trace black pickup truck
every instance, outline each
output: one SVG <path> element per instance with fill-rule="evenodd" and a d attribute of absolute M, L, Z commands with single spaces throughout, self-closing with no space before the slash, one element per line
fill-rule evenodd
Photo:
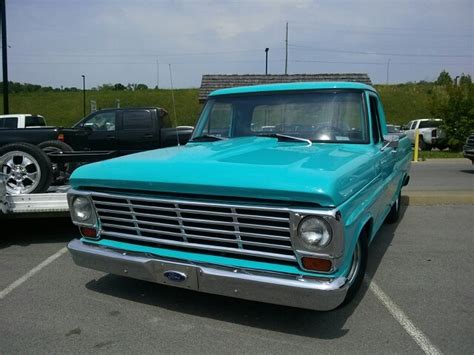
<path fill-rule="evenodd" d="M 7 193 L 33 193 L 46 191 L 52 182 L 64 183 L 68 176 L 78 164 L 101 160 L 137 152 L 184 144 L 188 141 L 193 131 L 193 127 L 183 127 L 171 128 L 167 112 L 163 109 L 155 107 L 107 109 L 94 112 L 84 118 L 71 128 L 46 127 L 42 128 L 8 129 L 0 129 L 0 171 L 7 175 Z"/>

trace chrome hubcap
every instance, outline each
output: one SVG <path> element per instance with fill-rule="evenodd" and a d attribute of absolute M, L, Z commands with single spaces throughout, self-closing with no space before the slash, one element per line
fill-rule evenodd
<path fill-rule="evenodd" d="M 0 157 L 0 166 L 1 172 L 7 176 L 6 181 L 6 189 L 8 193 L 13 194 L 30 193 L 37 187 L 41 178 L 41 171 L 38 162 L 31 155 L 21 151 L 11 151 Z"/>
<path fill-rule="evenodd" d="M 361 263 L 361 248 L 360 241 L 359 239 L 355 248 L 352 260 L 351 267 L 349 273 L 347 277 L 349 285 L 353 283 L 359 271 Z"/>

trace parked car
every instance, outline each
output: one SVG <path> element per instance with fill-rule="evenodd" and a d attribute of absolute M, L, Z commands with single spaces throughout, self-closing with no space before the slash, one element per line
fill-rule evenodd
<path fill-rule="evenodd" d="M 463 153 L 464 157 L 470 159 L 473 164 L 474 164 L 474 133 L 473 133 L 467 138 L 466 143 L 463 148 Z"/>
<path fill-rule="evenodd" d="M 419 119 L 411 121 L 404 126 L 403 129 L 404 133 L 408 136 L 413 146 L 415 143 L 415 132 L 418 128 L 419 142 L 419 148 L 422 150 L 430 150 L 433 148 L 438 148 L 441 150 L 447 146 L 445 133 L 439 128 L 442 123 L 442 119 L 428 118 L 426 119 Z"/>
<path fill-rule="evenodd" d="M 46 121 L 44 117 L 40 115 L 24 114 L 10 114 L 8 115 L 0 115 L 0 129 L 6 129 L 25 128 L 46 127 Z"/>
<path fill-rule="evenodd" d="M 407 184 L 411 157 L 411 142 L 404 136 L 388 135 L 379 96 L 373 87 L 358 83 L 322 82 L 277 84 L 217 90 L 210 95 L 191 139 L 186 145 L 131 155 L 81 167 L 73 173 L 68 198 L 72 219 L 83 237 L 70 242 L 69 249 L 76 264 L 111 273 L 193 290 L 227 296 L 317 310 L 330 310 L 350 301 L 362 283 L 368 259 L 368 246 L 384 221 L 394 224 L 400 215 L 401 188 Z"/>
<path fill-rule="evenodd" d="M 71 128 L 47 127 L 31 129 L 0 129 L 0 171 L 9 176 L 6 186 L 9 193 L 33 193 L 46 191 L 51 183 L 60 184 L 66 182 L 73 170 L 80 164 L 152 149 L 156 149 L 186 143 L 193 131 L 192 127 L 171 128 L 166 111 L 158 107 L 111 109 L 97 111 L 84 118 Z"/>
<path fill-rule="evenodd" d="M 387 132 L 390 134 L 404 134 L 401 129 L 401 125 L 387 124 Z"/>

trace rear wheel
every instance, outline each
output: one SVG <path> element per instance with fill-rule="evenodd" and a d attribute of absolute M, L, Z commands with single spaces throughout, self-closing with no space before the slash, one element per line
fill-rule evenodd
<path fill-rule="evenodd" d="M 12 143 L 4 146 L 0 148 L 0 171 L 6 175 L 6 191 L 10 194 L 20 194 L 37 193 L 46 191 L 50 185 L 52 177 L 51 164 L 50 160 L 42 150 L 35 146 L 27 143 Z"/>
<path fill-rule="evenodd" d="M 53 184 L 57 185 L 61 185 L 67 182 L 71 174 L 77 166 L 77 163 L 71 163 L 52 163 L 53 180 Z M 38 147 L 42 149 L 46 154 L 51 153 L 55 153 L 72 152 L 73 148 L 67 144 L 61 141 L 55 140 L 50 141 L 46 141 L 39 144 Z"/>
<path fill-rule="evenodd" d="M 392 206 L 390 211 L 385 220 L 385 223 L 390 224 L 396 223 L 398 221 L 400 212 L 401 196 L 401 190 L 397 198 Z"/>
<path fill-rule="evenodd" d="M 432 147 L 431 145 L 426 143 L 423 138 L 423 136 L 419 136 L 419 149 L 421 149 L 423 151 L 430 151 Z"/>

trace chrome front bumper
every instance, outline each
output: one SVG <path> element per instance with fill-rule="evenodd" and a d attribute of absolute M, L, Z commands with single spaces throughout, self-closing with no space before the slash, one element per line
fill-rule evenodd
<path fill-rule="evenodd" d="M 125 250 L 111 249 L 85 243 L 79 240 L 74 240 L 69 243 L 68 248 L 76 264 L 85 267 L 114 274 L 172 286 L 191 289 L 196 291 L 249 300 L 315 310 L 324 311 L 334 309 L 342 303 L 346 295 L 348 287 L 346 277 L 325 280 L 301 277 L 286 274 L 263 272 L 252 270 L 198 264 L 193 262 L 178 262 L 145 254 L 130 253 Z M 171 277 L 177 275 L 181 277 Z"/>

